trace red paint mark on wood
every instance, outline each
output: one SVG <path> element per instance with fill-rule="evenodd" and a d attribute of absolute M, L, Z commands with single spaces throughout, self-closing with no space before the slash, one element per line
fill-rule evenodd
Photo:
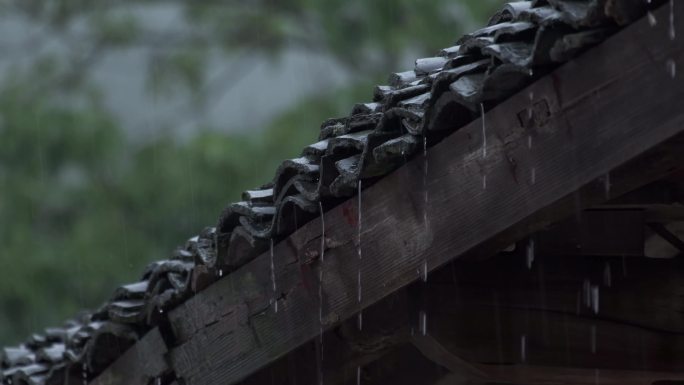
<path fill-rule="evenodd" d="M 347 223 L 351 226 L 358 226 L 357 207 L 352 201 L 348 201 L 342 204 L 342 212 L 345 219 Z"/>

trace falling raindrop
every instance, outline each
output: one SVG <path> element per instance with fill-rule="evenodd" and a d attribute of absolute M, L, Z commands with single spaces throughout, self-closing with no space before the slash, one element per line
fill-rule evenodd
<path fill-rule="evenodd" d="M 592 285 L 591 290 L 591 306 L 594 313 L 594 314 L 598 314 L 599 312 L 599 286 L 597 285 Z"/>
<path fill-rule="evenodd" d="M 424 158 L 427 158 L 427 137 L 424 133 L 423 138 L 423 154 Z"/>
<path fill-rule="evenodd" d="M 527 142 L 528 149 L 531 149 L 532 147 L 532 136 L 530 135 L 528 135 Z"/>
<path fill-rule="evenodd" d="M 528 95 L 530 103 L 530 107 L 527 110 L 527 117 L 529 122 L 531 123 L 533 116 L 533 106 L 534 92 L 530 91 Z M 529 136 L 528 139 L 529 140 L 530 140 Z"/>
<path fill-rule="evenodd" d="M 605 266 L 604 267 L 603 277 L 604 285 L 608 287 L 612 287 L 612 275 L 610 263 L 606 262 Z"/>
<path fill-rule="evenodd" d="M 423 221 L 427 231 L 428 219 L 427 208 L 429 200 L 429 195 L 427 187 L 428 166 L 427 149 L 427 137 L 423 135 L 423 177 L 422 181 L 423 185 L 423 196 L 424 200 L 423 215 Z"/>
<path fill-rule="evenodd" d="M 669 31 L 670 40 L 675 40 L 676 36 L 675 26 L 674 15 L 674 0 L 670 0 L 669 5 L 670 3 L 670 7 L 669 22 L 670 22 Z"/>
<path fill-rule="evenodd" d="M 589 280 L 585 279 L 583 283 L 583 291 L 584 303 L 586 307 L 591 307 L 591 284 Z"/>
<path fill-rule="evenodd" d="M 594 355 L 596 353 L 597 349 L 597 343 L 596 330 L 596 326 L 594 325 L 592 325 L 591 330 L 591 351 Z"/>
<path fill-rule="evenodd" d="M 536 169 L 534 166 L 531 170 L 531 183 L 533 186 L 536 182 Z"/>
<path fill-rule="evenodd" d="M 356 380 L 357 385 L 360 385 L 361 381 L 361 367 L 359 366 L 357 366 L 357 373 L 356 377 L 357 381 Z"/>
<path fill-rule="evenodd" d="M 426 336 L 427 334 L 427 315 L 425 311 L 421 309 L 420 314 L 420 319 L 419 324 L 422 336 Z"/>
<path fill-rule="evenodd" d="M 603 180 L 604 184 L 604 189 L 605 197 L 607 200 L 610 199 L 611 187 L 612 187 L 611 184 L 610 173 L 608 173 L 604 176 Z"/>
<path fill-rule="evenodd" d="M 357 326 L 359 331 L 362 331 L 363 323 L 363 315 L 362 311 L 360 311 L 357 316 Z"/>
<path fill-rule="evenodd" d="M 358 303 L 361 303 L 362 299 L 362 292 L 361 287 L 362 289 L 361 278 L 361 272 L 360 268 L 358 272 L 357 287 L 357 297 Z"/>
<path fill-rule="evenodd" d="M 676 63 L 673 59 L 669 59 L 666 64 L 668 72 L 673 80 L 676 76 Z"/>
<path fill-rule="evenodd" d="M 218 274 L 219 272 L 219 277 L 222 277 L 223 275 L 223 270 L 221 269 L 219 269 Z"/>
<path fill-rule="evenodd" d="M 487 175 L 485 174 L 483 174 L 482 179 L 482 186 L 483 190 L 486 190 L 487 186 Z"/>
<path fill-rule="evenodd" d="M 358 182 L 357 197 L 358 200 L 357 205 L 357 221 L 358 219 L 357 228 L 357 239 L 358 247 L 357 245 L 358 265 L 357 294 L 358 298 L 357 299 L 360 306 L 362 299 L 362 275 L 361 268 L 362 252 L 361 245 L 362 223 L 362 183 L 360 179 Z M 362 308 L 360 308 L 357 319 L 358 328 L 361 332 L 363 323 L 362 320 Z"/>
<path fill-rule="evenodd" d="M 649 23 L 651 27 L 655 27 L 657 24 L 657 20 L 654 15 L 650 10 L 647 15 L 647 18 Z"/>
<path fill-rule="evenodd" d="M 358 242 L 357 253 L 360 260 L 362 258 L 361 245 L 362 218 L 362 183 L 360 179 L 358 182 L 358 189 L 357 198 L 358 200 L 357 211 L 358 209 L 357 216 L 358 221 L 357 226 L 357 240 Z"/>
<path fill-rule="evenodd" d="M 526 261 L 528 269 L 531 269 L 532 267 L 533 262 L 535 258 L 535 244 L 534 240 L 531 236 L 528 241 L 528 243 L 526 247 Z"/>
<path fill-rule="evenodd" d="M 526 362 L 527 354 L 527 348 L 526 335 L 522 335 L 521 338 L 521 359 L 523 363 Z"/>
<path fill-rule="evenodd" d="M 323 288 L 322 290 L 323 282 L 323 270 L 321 265 L 319 273 L 319 290 L 318 294 L 319 298 L 319 335 L 321 347 L 321 357 L 322 359 L 323 341 Z"/>
<path fill-rule="evenodd" d="M 276 281 L 275 277 L 274 254 L 274 241 L 272 237 L 270 240 L 270 268 L 272 285 L 274 308 L 275 312 L 277 312 L 278 308 L 276 295 L 277 291 Z"/>
<path fill-rule="evenodd" d="M 162 314 L 163 314 L 163 308 L 159 308 L 159 313 Z"/>
<path fill-rule="evenodd" d="M 483 158 L 486 158 L 487 154 L 487 149 L 486 132 L 486 128 L 485 113 L 484 104 L 480 103 L 481 116 L 482 124 L 482 135 L 483 139 L 482 150 L 482 154 Z"/>
<path fill-rule="evenodd" d="M 321 222 L 321 238 L 320 251 L 320 255 L 321 261 L 324 261 L 325 243 L 325 222 L 323 206 L 321 201 L 319 201 L 320 220 Z"/>
<path fill-rule="evenodd" d="M 83 363 L 82 368 L 82 372 L 83 384 L 86 385 L 87 385 L 87 376 L 88 378 L 87 370 L 87 364 L 85 363 Z M 11 385 L 11 380 L 10 383 Z"/>

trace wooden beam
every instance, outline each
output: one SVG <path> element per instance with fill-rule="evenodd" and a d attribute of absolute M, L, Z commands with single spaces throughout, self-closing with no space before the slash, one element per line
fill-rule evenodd
<path fill-rule="evenodd" d="M 101 374 L 90 383 L 90 385 L 118 385 L 122 384 L 133 385 L 148 385 L 152 380 L 165 374 L 169 369 L 165 359 L 167 351 L 167 347 L 157 327 L 147 333 L 143 338 L 130 348 Z"/>
<path fill-rule="evenodd" d="M 670 243 L 673 246 L 677 248 L 680 252 L 684 253 L 684 242 L 671 232 L 661 223 L 652 223 L 648 226 L 663 239 Z"/>
<path fill-rule="evenodd" d="M 490 255 L 518 239 L 574 212 L 647 184 L 684 164 L 684 77 L 671 78 L 665 67 L 668 60 L 684 63 L 684 46 L 668 40 L 666 22 L 652 27 L 643 19 L 491 110 L 486 117 L 487 157 L 482 158 L 482 121 L 476 121 L 457 131 L 429 151 L 427 158 L 426 192 L 416 185 L 424 176 L 424 161 L 417 158 L 362 193 L 361 241 L 357 241 L 357 219 L 348 217 L 357 210 L 355 198 L 329 211 L 325 216 L 325 258 L 318 258 L 322 221 L 313 220 L 274 248 L 278 313 L 273 303 L 270 256 L 267 252 L 171 311 L 169 318 L 179 345 L 170 351 L 170 360 L 178 375 L 189 385 L 233 384 L 393 292 L 458 256 L 472 254 Z M 517 115 L 529 107 L 529 93 L 546 100 L 552 113 L 547 124 L 534 130 L 518 126 Z M 675 7 L 675 18 L 684 20 L 684 7 Z M 655 17 L 666 20 L 669 10 L 660 9 Z M 676 23 L 677 35 L 684 35 L 682 24 Z M 357 256 L 357 245 L 361 248 L 362 259 Z"/>
<path fill-rule="evenodd" d="M 405 290 L 400 290 L 371 307 L 364 312 L 364 320 L 367 326 L 358 331 L 357 319 L 346 320 L 333 330 L 324 333 L 322 340 L 318 338 L 296 349 L 267 367 L 261 370 L 242 381 L 242 385 L 272 384 L 274 379 L 280 379 L 277 383 L 285 385 L 317 385 L 322 382 L 329 385 L 357 384 L 357 377 L 364 368 L 372 365 L 406 344 L 409 339 L 409 311 Z"/>

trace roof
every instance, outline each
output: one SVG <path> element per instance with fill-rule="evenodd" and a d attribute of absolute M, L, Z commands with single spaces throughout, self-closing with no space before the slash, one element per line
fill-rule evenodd
<path fill-rule="evenodd" d="M 3 349 L 0 378 L 6 383 L 61 384 L 67 376 L 72 381 L 92 380 L 150 330 L 164 324 L 168 312 L 200 291 L 266 252 L 301 226 L 327 211 L 423 153 L 459 128 L 479 117 L 505 99 L 648 12 L 649 5 L 640 0 L 534 0 L 509 3 L 489 20 L 488 26 L 460 38 L 454 46 L 443 49 L 434 57 L 418 59 L 413 69 L 391 74 L 387 84 L 375 87 L 371 101 L 355 105 L 349 116 L 327 120 L 322 124 L 319 138 L 297 157 L 284 161 L 276 171 L 272 181 L 259 188 L 244 192 L 242 199 L 223 210 L 215 227 L 208 227 L 172 253 L 168 260 L 157 261 L 148 266 L 138 282 L 119 287 L 102 307 L 93 312 L 84 313 L 57 328 L 51 328 L 33 335 L 21 346 Z M 518 118 L 522 121 L 544 118 L 543 105 Z M 322 250 L 312 258 L 324 257 Z"/>

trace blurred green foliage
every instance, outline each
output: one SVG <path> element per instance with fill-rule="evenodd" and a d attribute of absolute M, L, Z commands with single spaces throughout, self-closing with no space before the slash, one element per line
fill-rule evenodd
<path fill-rule="evenodd" d="M 19 0 L 0 4 L 1 14 L 18 14 L 54 33 L 64 33 L 67 52 L 38 55 L 31 65 L 7 69 L 0 85 L 0 265 L 3 273 L 0 282 L 0 344 L 15 343 L 47 325 L 58 324 L 81 309 L 100 305 L 118 284 L 136 280 L 145 264 L 168 255 L 173 248 L 206 226 L 214 224 L 223 206 L 239 198 L 240 191 L 268 182 L 281 159 L 297 156 L 302 146 L 315 140 L 321 120 L 348 113 L 354 102 L 370 99 L 372 84 L 391 71 L 411 66 L 399 62 L 404 54 L 429 54 L 452 43 L 463 31 L 461 21 L 470 20 L 469 26 L 480 24 L 500 1 L 470 0 L 338 0 L 232 1 L 128 0 L 119 2 L 71 0 Z M 332 56 L 349 68 L 358 80 L 340 89 L 326 90 L 301 101 L 262 130 L 251 134 L 225 134 L 209 129 L 200 129 L 189 140 L 163 136 L 140 143 L 130 141 L 113 115 L 98 101 L 105 91 L 92 86 L 86 77 L 91 64 L 101 56 L 128 47 L 147 49 L 154 60 L 147 78 L 154 95 L 183 91 L 201 99 L 210 85 L 204 75 L 208 56 L 217 52 L 230 58 L 245 52 L 260 52 L 275 60 L 285 49 L 310 49 Z M 186 27 L 162 34 L 148 29 L 139 8 L 171 3 L 183 9 Z"/>

